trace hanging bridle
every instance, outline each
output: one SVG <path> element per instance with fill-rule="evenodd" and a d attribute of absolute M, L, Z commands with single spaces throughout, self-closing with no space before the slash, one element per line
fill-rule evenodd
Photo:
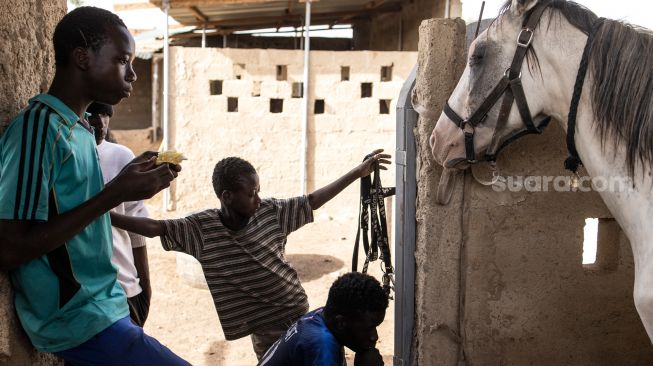
<path fill-rule="evenodd" d="M 484 157 L 486 161 L 495 161 L 497 153 L 511 142 L 526 134 L 541 134 L 550 121 L 550 116 L 543 117 L 537 125 L 533 121 L 523 88 L 521 80 L 521 71 L 523 62 L 528 51 L 532 44 L 535 29 L 540 20 L 543 13 L 548 5 L 538 4 L 532 11 L 525 25 L 521 30 L 517 39 L 517 48 L 511 64 L 499 82 L 477 110 L 468 119 L 463 119 L 452 109 L 447 100 L 443 110 L 447 117 L 461 129 L 464 134 L 466 158 L 468 163 L 477 163 L 473 140 L 476 127 L 485 121 L 489 112 L 503 95 L 504 96 L 493 137 Z M 497 133 L 506 125 L 513 103 L 517 105 L 521 118 L 525 125 L 525 129 L 517 131 L 500 144 L 501 136 Z"/>
<path fill-rule="evenodd" d="M 365 261 L 361 273 L 367 273 L 369 262 L 374 261 L 380 258 L 382 262 L 383 279 L 382 277 L 383 288 L 392 300 L 391 292 L 394 288 L 394 270 L 392 264 L 384 202 L 384 198 L 395 194 L 395 187 L 385 188 L 381 185 L 379 162 L 375 161 L 373 167 L 373 179 L 371 174 L 360 179 L 360 203 L 359 220 L 354 247 L 352 262 L 352 271 L 357 272 L 359 244 L 362 235 L 363 248 L 365 253 Z M 365 161 L 374 155 L 373 153 L 366 156 L 362 161 Z M 368 232 L 371 224 L 371 242 L 368 236 Z"/>

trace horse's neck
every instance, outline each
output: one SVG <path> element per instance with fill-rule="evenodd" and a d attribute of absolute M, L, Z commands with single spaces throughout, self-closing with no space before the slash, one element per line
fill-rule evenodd
<path fill-rule="evenodd" d="M 634 177 L 629 177 L 625 162 L 626 158 L 625 145 L 621 143 L 615 146 L 611 142 L 601 143 L 600 138 L 594 125 L 594 118 L 588 98 L 583 98 L 583 102 L 579 107 L 579 113 L 575 140 L 580 157 L 587 172 L 593 179 L 597 179 L 597 189 L 606 205 L 617 220 L 631 242 L 634 251 L 643 250 L 643 246 L 653 241 L 653 192 L 650 166 L 637 165 Z M 607 182 L 609 187 L 599 187 L 603 182 Z M 643 256 L 639 255 L 637 257 L 641 260 Z"/>
<path fill-rule="evenodd" d="M 653 206 L 653 192 L 650 166 L 639 166 L 633 179 L 636 188 L 628 192 L 628 173 L 625 166 L 626 156 L 623 144 L 614 151 L 614 146 L 607 142 L 603 147 L 594 124 L 594 114 L 591 107 L 591 92 L 592 82 L 589 72 L 588 73 L 579 105 L 575 139 L 578 152 L 585 168 L 591 177 L 610 182 L 621 179 L 621 190 L 603 190 L 599 192 L 606 205 L 619 223 L 631 242 L 634 251 L 641 250 L 643 243 L 653 241 Z M 546 59 L 541 63 L 543 75 L 555 75 L 545 78 L 546 87 L 541 89 L 541 100 L 545 112 L 558 120 L 566 132 L 569 108 L 582 53 L 587 37 L 568 23 L 564 32 L 547 32 L 547 36 L 540 40 L 540 50 L 547 50 L 539 54 Z M 565 45 L 564 50 L 559 45 Z"/>

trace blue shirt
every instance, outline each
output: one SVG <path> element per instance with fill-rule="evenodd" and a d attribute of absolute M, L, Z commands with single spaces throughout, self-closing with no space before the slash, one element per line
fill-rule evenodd
<path fill-rule="evenodd" d="M 111 262 L 112 248 L 111 226 L 108 214 L 103 214 L 60 247 L 13 270 L 10 275 L 15 294 L 15 306 L 22 325 L 34 346 L 40 351 L 55 352 L 75 347 L 83 343 L 129 313 L 124 292 L 116 281 L 117 271 Z M 40 94 L 30 100 L 29 106 L 13 119 L 0 140 L 0 220 L 47 221 L 76 207 L 98 194 L 104 187 L 94 135 L 80 123 L 77 115 L 60 100 L 48 94 Z"/>
<path fill-rule="evenodd" d="M 346 366 L 343 347 L 328 329 L 323 318 L 323 307 L 306 314 L 290 327 L 287 331 L 277 342 L 273 344 L 260 361 L 259 366 Z"/>

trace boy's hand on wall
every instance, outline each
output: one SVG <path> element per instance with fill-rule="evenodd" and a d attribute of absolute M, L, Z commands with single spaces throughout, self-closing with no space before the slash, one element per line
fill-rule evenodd
<path fill-rule="evenodd" d="M 379 168 L 382 170 L 387 170 L 387 167 L 385 165 L 391 164 L 391 161 L 387 159 L 391 158 L 391 155 L 387 154 L 382 154 L 383 149 L 377 149 L 367 156 L 369 156 L 362 164 L 357 167 L 359 177 L 364 177 L 370 175 L 374 170 L 374 163 L 379 161 Z"/>

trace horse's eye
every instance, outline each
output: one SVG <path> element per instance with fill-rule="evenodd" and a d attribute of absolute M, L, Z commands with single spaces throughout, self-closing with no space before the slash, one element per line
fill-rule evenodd
<path fill-rule="evenodd" d="M 478 54 L 474 53 L 470 58 L 469 62 L 469 66 L 473 66 L 477 65 L 481 62 L 483 58 L 483 54 Z"/>

